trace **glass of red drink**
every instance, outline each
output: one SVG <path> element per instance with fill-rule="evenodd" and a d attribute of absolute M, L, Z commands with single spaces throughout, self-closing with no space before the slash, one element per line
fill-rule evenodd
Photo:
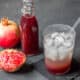
<path fill-rule="evenodd" d="M 44 42 L 44 47 L 45 61 L 46 69 L 47 67 L 48 71 L 54 74 L 63 74 L 69 71 L 71 65 L 73 50 L 75 42 L 75 37 L 76 33 L 74 29 L 72 29 L 69 25 L 59 24 L 53 24 L 55 25 L 51 25 L 46 28 L 44 32 L 44 40 L 43 44 Z"/>

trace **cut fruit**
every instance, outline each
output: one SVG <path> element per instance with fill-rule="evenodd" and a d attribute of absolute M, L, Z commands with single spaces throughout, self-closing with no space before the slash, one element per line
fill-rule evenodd
<path fill-rule="evenodd" d="M 24 53 L 20 51 L 13 49 L 6 49 L 0 52 L 0 64 L 1 68 L 7 72 L 14 72 L 21 68 L 21 67 L 26 61 L 26 57 Z"/>

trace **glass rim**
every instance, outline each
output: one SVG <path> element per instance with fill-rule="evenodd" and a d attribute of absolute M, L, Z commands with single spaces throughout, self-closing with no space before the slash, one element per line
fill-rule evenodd
<path fill-rule="evenodd" d="M 45 28 L 43 32 L 43 36 L 44 36 L 47 30 L 51 27 L 61 27 L 65 26 L 69 29 L 71 30 L 72 28 L 72 32 L 73 32 L 75 36 L 76 34 L 75 28 L 74 30 L 70 25 L 64 24 L 52 24 L 50 25 L 49 25 Z"/>

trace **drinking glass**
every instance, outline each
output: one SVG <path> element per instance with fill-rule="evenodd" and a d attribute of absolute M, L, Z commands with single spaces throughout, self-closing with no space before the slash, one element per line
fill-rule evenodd
<path fill-rule="evenodd" d="M 71 26 L 62 24 L 52 24 L 54 25 L 49 25 L 44 31 L 43 35 L 44 39 L 43 41 L 44 49 L 45 61 L 45 65 L 49 72 L 53 73 L 54 74 L 63 74 L 69 71 L 71 64 L 73 52 L 75 41 L 76 32 L 75 31 Z"/>

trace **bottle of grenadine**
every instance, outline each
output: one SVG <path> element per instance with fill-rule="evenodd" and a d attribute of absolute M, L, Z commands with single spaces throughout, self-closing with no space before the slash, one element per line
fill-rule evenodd
<path fill-rule="evenodd" d="M 21 37 L 22 51 L 25 52 L 26 55 L 34 55 L 38 53 L 39 49 L 39 45 L 38 32 L 38 23 L 35 15 L 34 14 L 34 6 L 33 8 L 34 4 L 33 6 L 33 0 L 23 0 L 23 8 L 21 10 L 22 14 L 20 22 L 20 25 Z"/>

